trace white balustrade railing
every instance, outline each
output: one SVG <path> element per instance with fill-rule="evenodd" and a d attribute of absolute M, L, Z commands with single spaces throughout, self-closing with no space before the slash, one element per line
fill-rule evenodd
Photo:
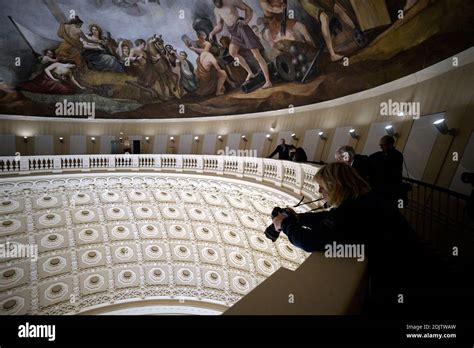
<path fill-rule="evenodd" d="M 318 170 L 318 165 L 306 164 L 263 158 L 202 155 L 151 155 L 73 155 L 51 156 L 32 156 L 0 157 L 0 175 L 7 175 L 18 174 L 23 175 L 47 172 L 58 173 L 74 171 L 81 171 L 106 170 L 110 171 L 125 170 L 143 170 L 206 173 L 221 175 L 232 175 L 242 178 L 251 178 L 265 182 L 270 182 L 280 187 L 286 187 L 297 193 L 315 197 L 317 186 L 314 180 L 314 176 Z"/>

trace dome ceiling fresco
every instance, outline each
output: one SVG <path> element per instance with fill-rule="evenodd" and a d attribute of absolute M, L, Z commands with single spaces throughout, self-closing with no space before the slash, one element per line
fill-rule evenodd
<path fill-rule="evenodd" d="M 231 115 L 269 111 L 322 102 L 369 89 L 411 74 L 456 54 L 472 46 L 474 41 L 474 2 L 458 0 L 196 0 L 30 0 L 18 1 L 0 0 L 3 49 L 0 53 L 0 114 L 89 118 L 180 118 Z"/>
<path fill-rule="evenodd" d="M 291 245 L 285 236 L 273 244 L 265 238 L 263 231 L 270 222 L 269 217 L 272 207 L 298 203 L 298 199 L 264 186 L 232 180 L 165 174 L 115 174 L 87 175 L 63 175 L 5 180 L 0 184 L 0 241 L 3 256 L 0 264 L 0 315 L 21 314 L 73 314 L 130 301 L 178 301 L 186 306 L 188 300 L 218 304 L 223 308 L 230 307 L 281 267 L 294 270 L 306 259 L 307 254 Z"/>

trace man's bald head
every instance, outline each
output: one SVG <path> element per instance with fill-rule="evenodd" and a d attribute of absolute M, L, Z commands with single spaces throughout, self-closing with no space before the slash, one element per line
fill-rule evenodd
<path fill-rule="evenodd" d="M 379 144 L 382 151 L 386 152 L 394 148 L 395 140 L 392 136 L 386 135 L 385 134 L 380 140 Z"/>

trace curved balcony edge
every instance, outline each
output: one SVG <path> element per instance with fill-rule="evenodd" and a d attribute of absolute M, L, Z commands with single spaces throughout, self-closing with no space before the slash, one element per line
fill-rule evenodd
<path fill-rule="evenodd" d="M 276 186 L 288 189 L 299 195 L 316 198 L 317 185 L 314 181 L 314 177 L 320 167 L 312 164 L 253 157 L 242 157 L 211 155 L 164 155 L 160 154 L 138 155 L 98 155 L 72 155 L 0 157 L 0 179 L 5 176 L 55 173 L 105 171 L 145 171 L 168 172 L 187 172 L 201 174 L 227 175 L 245 179 L 253 179 L 260 182 L 272 183 Z"/>

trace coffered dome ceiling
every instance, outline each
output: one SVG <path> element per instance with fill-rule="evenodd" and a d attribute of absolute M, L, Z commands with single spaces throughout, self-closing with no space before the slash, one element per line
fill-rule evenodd
<path fill-rule="evenodd" d="M 326 101 L 364 91 L 411 74 L 461 52 L 474 44 L 474 2 L 459 0 L 375 0 L 367 1 L 331 0 L 289 0 L 287 10 L 282 9 L 280 1 L 244 0 L 253 13 L 248 27 L 227 26 L 211 40 L 209 35 L 216 23 L 215 6 L 213 0 L 177 0 L 147 1 L 83 0 L 21 1 L 0 0 L 2 11 L 0 26 L 4 47 L 0 54 L 0 114 L 89 118 L 180 118 L 245 114 L 283 109 Z M 263 90 L 264 74 L 245 82 L 250 69 L 253 75 L 266 66 L 246 48 L 259 48 L 270 69 L 266 79 L 274 85 Z M 237 63 L 229 54 L 229 43 L 242 45 Z M 218 86 L 218 75 L 222 78 L 223 86 Z M 246 42 L 238 42 L 243 34 Z M 239 16 L 246 17 L 240 9 Z"/>
<path fill-rule="evenodd" d="M 269 215 L 274 206 L 295 205 L 298 199 L 265 186 L 231 179 L 163 174 L 112 174 L 92 175 L 64 175 L 3 180 L 0 184 L 0 242 L 5 258 L 0 260 L 0 315 L 17 314 L 75 314 L 127 302 L 154 300 L 154 305 L 176 301 L 184 306 L 188 302 L 220 305 L 222 309 L 231 306 L 282 266 L 294 270 L 305 260 L 306 254 L 295 248 L 283 237 L 273 244 L 264 237 L 263 231 L 270 222 Z M 15 259 L 8 252 L 28 245 L 37 248 L 38 258 Z"/>

